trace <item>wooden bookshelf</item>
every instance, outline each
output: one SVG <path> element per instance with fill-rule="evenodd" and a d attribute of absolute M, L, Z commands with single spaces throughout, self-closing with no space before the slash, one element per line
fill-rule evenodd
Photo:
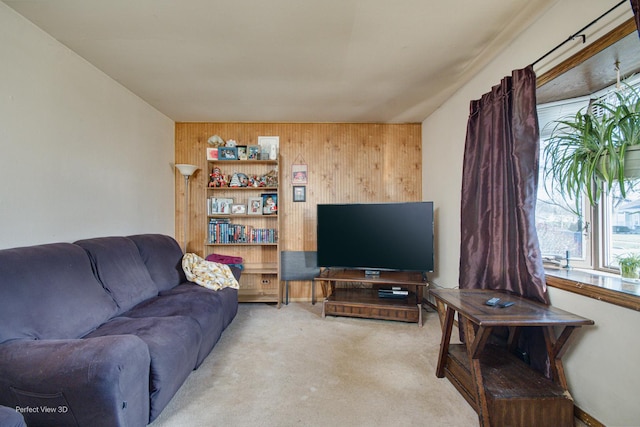
<path fill-rule="evenodd" d="M 232 213 L 210 212 L 207 205 L 205 248 L 205 256 L 214 253 L 225 255 L 242 257 L 244 268 L 240 279 L 239 302 L 273 302 L 280 306 L 281 298 L 281 290 L 279 274 L 280 209 L 281 209 L 279 186 L 263 186 L 231 187 L 227 185 L 219 187 L 206 187 L 205 203 L 209 204 L 209 198 L 224 199 L 232 199 L 234 205 L 245 205 L 246 213 Z M 217 160 L 207 162 L 209 175 L 215 166 L 220 169 L 222 174 L 230 176 L 237 172 L 250 176 L 260 176 L 274 170 L 279 174 L 279 160 Z M 228 222 L 229 226 L 244 227 L 244 231 L 255 230 L 272 230 L 273 241 L 268 240 L 258 241 L 216 241 L 211 237 L 211 221 Z M 276 194 L 278 198 L 277 214 L 249 214 L 249 198 L 259 198 L 263 194 Z"/>

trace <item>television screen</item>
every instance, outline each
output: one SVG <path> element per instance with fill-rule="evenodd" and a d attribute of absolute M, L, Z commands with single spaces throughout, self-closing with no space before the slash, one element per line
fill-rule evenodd
<path fill-rule="evenodd" d="M 434 238 L 433 225 L 433 202 L 404 202 L 402 203 L 355 204 L 320 204 L 317 208 L 317 240 L 318 266 L 323 267 L 348 268 L 374 270 L 393 270 L 426 272 L 433 271 L 434 266 L 433 245 Z"/>

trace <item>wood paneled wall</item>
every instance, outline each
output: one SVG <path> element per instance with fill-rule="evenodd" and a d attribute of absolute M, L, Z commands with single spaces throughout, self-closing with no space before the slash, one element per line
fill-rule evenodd
<path fill-rule="evenodd" d="M 316 250 L 316 205 L 325 203 L 420 201 L 422 193 L 422 181 L 421 124 L 273 123 L 177 123 L 175 135 L 175 162 L 198 165 L 199 169 L 191 178 L 190 185 L 188 240 L 187 251 L 203 255 L 206 232 L 205 188 L 208 181 L 208 173 L 205 150 L 210 136 L 219 135 L 225 140 L 234 139 L 238 145 L 255 145 L 259 136 L 279 136 L 280 152 L 280 250 Z M 306 163 L 308 167 L 306 202 L 292 202 L 291 166 L 296 163 Z M 176 171 L 176 238 L 182 243 L 185 187 L 183 177 Z M 291 282 L 291 300 L 310 299 L 310 287 L 302 283 Z"/>

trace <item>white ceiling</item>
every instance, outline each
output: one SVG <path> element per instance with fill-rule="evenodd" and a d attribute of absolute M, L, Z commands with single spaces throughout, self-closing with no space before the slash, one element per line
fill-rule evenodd
<path fill-rule="evenodd" d="M 392 123 L 421 122 L 521 31 L 557 0 L 182 0 L 3 0 L 6 4 L 175 121 L 342 122 L 369 122 Z"/>

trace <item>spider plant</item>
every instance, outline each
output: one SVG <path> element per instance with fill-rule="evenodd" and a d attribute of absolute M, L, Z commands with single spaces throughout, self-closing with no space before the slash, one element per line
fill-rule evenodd
<path fill-rule="evenodd" d="M 614 185 L 619 186 L 621 195 L 625 197 L 627 188 L 635 177 L 624 173 L 629 166 L 627 160 L 630 151 L 640 147 L 640 91 L 626 84 L 624 90 L 616 92 L 614 100 L 610 102 L 602 100 L 591 103 L 589 107 L 583 108 L 574 115 L 553 122 L 553 128 L 547 145 L 544 150 L 545 160 L 545 181 L 549 180 L 565 199 L 573 199 L 576 204 L 576 214 L 579 210 L 580 195 L 586 195 L 591 205 L 597 204 L 603 190 L 610 191 Z M 601 110 L 604 114 L 594 115 L 592 110 Z"/>

